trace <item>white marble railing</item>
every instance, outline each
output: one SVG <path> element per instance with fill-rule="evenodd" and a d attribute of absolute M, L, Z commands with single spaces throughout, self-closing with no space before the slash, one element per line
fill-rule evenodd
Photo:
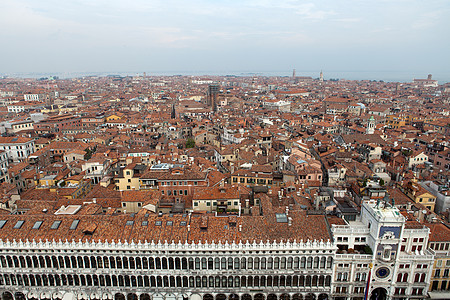
<path fill-rule="evenodd" d="M 74 240 L 70 241 L 66 240 L 51 241 L 47 240 L 27 240 L 23 241 L 9 240 L 4 241 L 0 239 L 0 249 L 85 249 L 126 250 L 200 250 L 268 250 L 337 250 L 337 247 L 329 241 L 316 240 L 303 242 L 303 240 L 297 241 L 276 242 L 276 241 L 259 242 L 253 241 L 225 243 L 212 241 L 210 242 L 186 243 L 177 242 L 179 243 L 164 241 L 165 242 L 146 241 L 142 242 L 114 240 L 110 241 L 85 241 L 79 240 L 78 242 Z"/>

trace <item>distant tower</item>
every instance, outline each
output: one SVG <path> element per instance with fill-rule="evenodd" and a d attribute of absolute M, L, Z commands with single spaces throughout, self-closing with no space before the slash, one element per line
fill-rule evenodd
<path fill-rule="evenodd" d="M 366 134 L 374 134 L 375 128 L 375 120 L 373 116 L 371 116 L 368 121 L 367 127 L 366 130 Z"/>
<path fill-rule="evenodd" d="M 176 117 L 175 104 L 172 104 L 171 111 L 171 119 L 175 119 Z"/>
<path fill-rule="evenodd" d="M 293 69 L 293 75 L 292 76 L 294 80 L 296 76 L 296 69 Z"/>
<path fill-rule="evenodd" d="M 428 78 L 426 79 L 431 80 L 432 80 L 432 74 L 428 74 Z"/>
<path fill-rule="evenodd" d="M 319 80 L 321 82 L 323 82 L 323 74 L 322 69 L 320 73 Z"/>
<path fill-rule="evenodd" d="M 219 85 L 215 84 L 211 84 L 208 89 L 207 96 L 207 105 L 210 106 L 215 113 L 217 110 L 217 104 L 219 92 Z"/>

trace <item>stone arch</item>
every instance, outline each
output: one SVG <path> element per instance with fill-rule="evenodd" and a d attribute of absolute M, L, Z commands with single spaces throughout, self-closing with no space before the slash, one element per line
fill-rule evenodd
<path fill-rule="evenodd" d="M 267 300 L 278 300 L 278 299 L 277 295 L 273 294 L 269 294 L 267 297 Z"/>
<path fill-rule="evenodd" d="M 259 293 L 254 296 L 254 300 L 265 300 L 265 298 L 264 294 L 260 293 Z"/>
<path fill-rule="evenodd" d="M 2 300 L 14 300 L 13 294 L 11 292 L 7 291 L 6 291 L 2 293 Z"/>
<path fill-rule="evenodd" d="M 323 293 L 321 294 L 319 294 L 318 299 L 319 300 L 328 300 L 329 298 L 327 294 Z"/>
<path fill-rule="evenodd" d="M 316 295 L 312 293 L 308 293 L 305 297 L 305 300 L 314 300 L 316 299 Z"/>
<path fill-rule="evenodd" d="M 114 300 L 125 300 L 125 296 L 121 293 L 116 293 L 114 296 Z"/>
<path fill-rule="evenodd" d="M 299 293 L 295 294 L 294 294 L 292 298 L 292 300 L 303 300 L 303 298 L 302 294 L 297 294 Z"/>
<path fill-rule="evenodd" d="M 227 298 L 225 294 L 217 294 L 215 298 L 215 300 L 226 300 Z"/>
<path fill-rule="evenodd" d="M 241 300 L 252 300 L 252 296 L 248 294 L 244 294 L 241 298 Z"/>
<path fill-rule="evenodd" d="M 239 300 L 239 295 L 235 294 L 230 294 L 228 298 L 228 300 Z"/>
<path fill-rule="evenodd" d="M 383 300 L 387 299 L 387 290 L 381 287 L 374 289 L 371 294 L 370 299 L 371 300 Z"/>
<path fill-rule="evenodd" d="M 280 296 L 280 300 L 290 300 L 290 295 L 285 293 L 281 295 Z"/>
<path fill-rule="evenodd" d="M 16 292 L 14 296 L 15 300 L 25 300 L 27 299 L 24 293 L 20 292 Z"/>
<path fill-rule="evenodd" d="M 138 298 L 136 294 L 134 293 L 128 293 L 127 296 L 126 300 L 138 300 Z"/>
<path fill-rule="evenodd" d="M 203 300 L 214 300 L 214 296 L 210 294 L 206 294 L 203 296 Z"/>
<path fill-rule="evenodd" d="M 151 298 L 149 294 L 145 293 L 140 295 L 139 300 L 151 300 Z"/>

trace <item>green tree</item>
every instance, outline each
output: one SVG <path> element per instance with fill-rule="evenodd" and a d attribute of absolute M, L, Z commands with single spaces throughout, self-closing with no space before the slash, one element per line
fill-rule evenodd
<path fill-rule="evenodd" d="M 186 144 L 186 148 L 194 148 L 195 146 L 195 140 L 191 138 L 189 138 L 188 140 L 187 138 Z"/>
<path fill-rule="evenodd" d="M 379 181 L 379 185 L 382 186 L 384 186 L 385 183 L 383 179 L 381 178 Z"/>

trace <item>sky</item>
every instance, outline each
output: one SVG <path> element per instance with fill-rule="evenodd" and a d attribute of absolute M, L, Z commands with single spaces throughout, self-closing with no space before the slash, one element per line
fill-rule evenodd
<path fill-rule="evenodd" d="M 43 0 L 0 0 L 0 74 L 28 73 L 121 72 L 135 72 L 183 74 L 249 72 L 285 72 L 287 76 L 295 68 L 298 74 L 324 71 L 325 76 L 341 72 L 364 72 L 367 76 L 394 73 L 406 76 L 424 78 L 430 73 L 442 80 L 450 81 L 450 0 L 326 0 L 306 1 L 284 0 Z"/>

